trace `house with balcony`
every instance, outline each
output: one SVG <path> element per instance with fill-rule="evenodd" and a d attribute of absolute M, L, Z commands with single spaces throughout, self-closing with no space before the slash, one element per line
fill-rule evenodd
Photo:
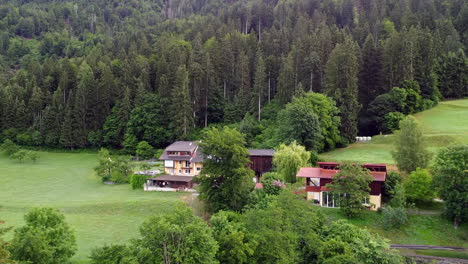
<path fill-rule="evenodd" d="M 193 179 L 195 176 L 199 174 L 202 168 L 203 155 L 195 141 L 176 141 L 167 147 L 159 159 L 164 162 L 164 174 L 158 177 L 148 179 L 145 185 L 145 190 L 150 191 L 150 190 L 167 191 L 191 191 L 194 186 Z"/>
<path fill-rule="evenodd" d="M 194 141 L 176 141 L 167 147 L 159 159 L 164 162 L 164 173 L 160 176 L 148 179 L 144 188 L 147 191 L 193 191 L 194 184 L 193 182 L 193 178 L 200 174 L 203 164 L 204 156 L 198 144 Z M 253 180 L 258 182 L 262 174 L 270 171 L 272 167 L 272 161 L 274 150 L 270 149 L 249 149 L 249 155 L 251 162 L 249 165 L 254 171 L 256 176 Z"/>
<path fill-rule="evenodd" d="M 325 207 L 338 208 L 339 206 L 339 202 L 325 185 L 331 184 L 333 176 L 339 172 L 339 163 L 333 162 L 318 162 L 318 167 L 309 167 L 301 168 L 297 174 L 297 178 L 306 178 L 306 183 L 305 190 L 307 194 L 307 200 L 313 200 L 315 204 Z M 366 206 L 371 210 L 376 210 L 381 207 L 381 200 L 383 185 L 386 179 L 387 171 L 385 164 L 363 164 L 362 167 L 369 170 L 370 174 L 374 179 L 370 184 L 370 194 L 369 198 L 362 202 Z"/>

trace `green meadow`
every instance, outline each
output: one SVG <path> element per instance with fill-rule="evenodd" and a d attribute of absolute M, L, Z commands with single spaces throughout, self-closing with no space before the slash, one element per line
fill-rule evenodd
<path fill-rule="evenodd" d="M 468 144 L 468 99 L 449 101 L 440 102 L 436 107 L 414 115 L 419 120 L 427 142 L 429 150 L 435 153 L 439 149 L 448 145 L 461 143 Z M 392 139 L 393 135 L 380 135 L 374 136 L 370 142 L 363 142 L 351 144 L 347 147 L 334 150 L 320 155 L 323 160 L 330 161 L 348 161 L 395 164 L 391 155 L 392 147 Z"/>
<path fill-rule="evenodd" d="M 26 162 L 22 164 L 2 156 L 0 158 L 0 219 L 5 221 L 7 226 L 20 227 L 23 223 L 23 216 L 30 208 L 43 206 L 56 208 L 64 212 L 67 221 L 75 230 L 78 246 L 77 255 L 72 259 L 77 263 L 85 262 L 92 248 L 106 244 L 124 242 L 139 235 L 138 228 L 147 217 L 154 214 L 162 214 L 172 209 L 184 194 L 180 193 L 146 192 L 142 190 L 132 190 L 128 184 L 122 185 L 104 185 L 94 173 L 93 168 L 97 162 L 96 154 L 80 153 L 52 153 L 40 152 L 40 157 L 37 163 Z M 11 238 L 13 232 L 9 232 L 7 238 Z"/>

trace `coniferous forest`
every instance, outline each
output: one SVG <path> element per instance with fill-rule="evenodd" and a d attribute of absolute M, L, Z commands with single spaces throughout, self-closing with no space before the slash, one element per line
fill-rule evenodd
<path fill-rule="evenodd" d="M 441 100 L 468 97 L 468 3 L 464 0 L 140 0 L 77 0 L 73 1 L 29 0 L 3 0 L 0 6 L 0 141 L 9 139 L 23 145 L 63 148 L 106 147 L 122 149 L 132 154 L 139 141 L 146 141 L 154 147 L 161 148 L 176 139 L 198 139 L 205 127 L 220 125 L 233 125 L 244 133 L 249 145 L 257 147 L 273 147 L 282 142 L 296 140 L 310 150 L 323 151 L 348 144 L 358 135 L 370 135 L 393 132 L 404 115 L 418 112 L 433 107 Z"/>

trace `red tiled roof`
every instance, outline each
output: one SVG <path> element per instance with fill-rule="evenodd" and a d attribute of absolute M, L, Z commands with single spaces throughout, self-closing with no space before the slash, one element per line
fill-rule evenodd
<path fill-rule="evenodd" d="M 329 170 L 320 168 L 310 167 L 303 167 L 305 168 L 301 168 L 297 174 L 297 177 L 304 178 L 317 178 L 328 179 L 332 179 L 333 176 L 339 172 L 339 170 Z M 386 172 L 382 172 L 370 171 L 371 176 L 374 178 L 374 181 L 378 181 L 382 182 L 386 180 Z"/>

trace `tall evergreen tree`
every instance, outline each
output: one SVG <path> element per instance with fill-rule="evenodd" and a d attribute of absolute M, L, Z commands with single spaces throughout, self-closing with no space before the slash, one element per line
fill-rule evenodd
<path fill-rule="evenodd" d="M 194 123 L 193 114 L 188 85 L 189 86 L 188 73 L 184 64 L 178 68 L 176 75 L 175 85 L 173 89 L 172 96 L 171 106 L 172 112 L 171 116 L 172 118 L 171 122 L 171 126 L 175 134 L 178 139 L 185 139 L 194 127 Z"/>
<path fill-rule="evenodd" d="M 326 67 L 326 88 L 325 92 L 335 100 L 340 110 L 341 125 L 340 128 L 341 134 L 344 140 L 351 143 L 357 135 L 357 124 L 358 114 L 361 107 L 358 102 L 358 75 L 359 67 L 357 55 L 358 53 L 358 48 L 355 42 L 351 39 L 348 36 L 343 43 L 338 44 L 332 52 Z"/>
<path fill-rule="evenodd" d="M 361 69 L 359 73 L 359 101 L 363 106 L 365 108 L 380 94 L 384 93 L 384 86 L 383 63 L 382 53 L 380 48 L 371 34 L 366 39 L 362 52 L 362 64 Z"/>
<path fill-rule="evenodd" d="M 260 122 L 261 118 L 261 109 L 264 99 L 267 86 L 266 80 L 267 82 L 265 64 L 261 50 L 257 51 L 257 62 L 255 74 L 254 85 L 254 92 L 256 96 L 257 97 L 253 99 L 257 103 L 252 105 L 257 105 L 257 109 L 258 119 Z"/>

